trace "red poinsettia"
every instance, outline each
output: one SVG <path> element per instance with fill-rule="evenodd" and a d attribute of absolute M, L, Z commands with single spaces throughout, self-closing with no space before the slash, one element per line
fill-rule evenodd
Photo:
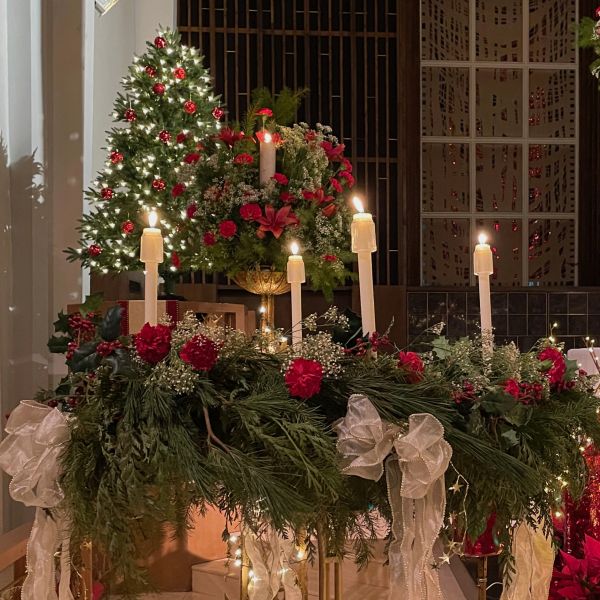
<path fill-rule="evenodd" d="M 302 192 L 305 199 L 315 201 L 319 205 L 330 202 L 335 198 L 332 196 L 327 194 L 322 187 L 314 191 L 305 190 Z"/>
<path fill-rule="evenodd" d="M 200 334 L 195 336 L 185 343 L 179 351 L 179 355 L 182 360 L 193 367 L 196 371 L 208 371 L 212 369 L 218 360 L 219 353 L 217 344 L 209 338 Z"/>
<path fill-rule="evenodd" d="M 322 366 L 318 361 L 301 358 L 297 358 L 292 360 L 285 374 L 285 382 L 291 395 L 304 399 L 308 399 L 320 392 L 323 376 L 323 370 Z"/>
<path fill-rule="evenodd" d="M 254 221 L 261 217 L 262 213 L 261 206 L 257 203 L 246 203 L 240 207 L 240 215 L 244 220 L 249 221 Z"/>
<path fill-rule="evenodd" d="M 279 185 L 286 186 L 289 184 L 289 180 L 287 176 L 281 173 L 275 173 L 272 177 L 272 179 L 278 183 Z"/>
<path fill-rule="evenodd" d="M 183 183 L 178 183 L 173 186 L 173 187 L 171 191 L 172 198 L 176 198 L 180 196 L 184 193 L 186 189 L 186 185 Z"/>
<path fill-rule="evenodd" d="M 550 361 L 551 365 L 546 371 L 545 374 L 552 385 L 557 385 L 562 381 L 566 371 L 566 362 L 563 354 L 558 349 L 551 347 L 547 347 L 538 354 L 538 359 L 543 362 Z"/>
<path fill-rule="evenodd" d="M 287 226 L 299 224 L 299 220 L 293 212 L 291 206 L 285 206 L 277 210 L 271 205 L 265 206 L 265 215 L 258 218 L 257 221 L 260 225 L 257 235 L 262 238 L 267 232 L 271 232 L 277 240 L 280 237 Z"/>
<path fill-rule="evenodd" d="M 520 395 L 521 390 L 520 389 L 519 382 L 513 379 L 508 379 L 505 383 L 503 388 L 506 393 L 512 396 L 516 399 L 518 399 Z"/>
<path fill-rule="evenodd" d="M 340 161 L 342 157 L 345 146 L 342 144 L 335 146 L 329 141 L 323 141 L 320 145 L 324 151 L 327 157 L 330 162 Z"/>
<path fill-rule="evenodd" d="M 230 148 L 231 148 L 244 137 L 244 132 L 237 132 L 232 129 L 228 127 L 224 127 L 219 131 L 218 139 L 224 143 Z"/>
<path fill-rule="evenodd" d="M 410 383 L 418 383 L 422 378 L 422 374 L 424 370 L 424 363 L 418 354 L 410 351 L 408 352 L 401 351 L 398 355 L 398 367 L 405 371 L 407 379 Z"/>
<path fill-rule="evenodd" d="M 169 352 L 171 347 L 171 330 L 168 326 L 160 325 L 153 326 L 148 323 L 146 323 L 134 338 L 134 344 L 137 352 L 141 359 L 151 364 L 155 364 L 165 358 Z"/>
<path fill-rule="evenodd" d="M 529 404 L 541 400 L 543 395 L 543 385 L 539 383 L 518 382 L 514 379 L 510 379 L 505 382 L 503 390 L 507 393 L 515 398 L 515 399 L 524 404 Z"/>
<path fill-rule="evenodd" d="M 234 237 L 237 231 L 237 226 L 235 222 L 231 220 L 224 220 L 219 225 L 219 232 L 221 236 L 227 239 L 230 239 Z"/>
<path fill-rule="evenodd" d="M 550 600 L 594 600 L 600 597 L 600 542 L 586 534 L 584 544 L 584 557 L 580 559 L 561 551 L 562 568 L 554 571 L 550 594 Z"/>
<path fill-rule="evenodd" d="M 237 155 L 234 158 L 233 162 L 236 164 L 252 164 L 254 161 L 253 157 L 250 154 L 246 153 L 241 153 Z"/>
<path fill-rule="evenodd" d="M 205 246 L 212 246 L 216 244 L 217 240 L 215 234 L 209 231 L 204 233 L 203 238 L 203 242 Z"/>

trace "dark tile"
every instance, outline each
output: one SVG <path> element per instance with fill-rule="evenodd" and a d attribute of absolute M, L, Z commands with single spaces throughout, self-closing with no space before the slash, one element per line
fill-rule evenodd
<path fill-rule="evenodd" d="M 494 315 L 492 319 L 493 326 L 495 335 L 505 336 L 508 332 L 508 319 L 506 315 Z"/>
<path fill-rule="evenodd" d="M 447 293 L 434 292 L 432 293 L 428 293 L 428 305 L 427 310 L 428 314 L 439 313 L 445 313 L 447 309 Z"/>
<path fill-rule="evenodd" d="M 552 325 L 552 328 L 555 335 L 559 337 L 562 335 L 567 335 L 568 329 L 568 315 L 550 315 L 548 318 L 548 326 Z"/>
<path fill-rule="evenodd" d="M 596 339 L 600 339 L 600 315 L 596 314 L 589 314 L 588 317 L 588 330 L 587 334 Z"/>
<path fill-rule="evenodd" d="M 462 315 L 449 315 L 447 327 L 447 336 L 453 339 L 456 339 L 467 336 L 467 323 L 464 314 Z"/>
<path fill-rule="evenodd" d="M 569 315 L 568 322 L 568 335 L 576 335 L 583 336 L 587 335 L 588 328 L 587 325 L 587 315 Z"/>
<path fill-rule="evenodd" d="M 508 313 L 508 293 L 497 293 L 491 293 L 491 303 L 492 315 L 499 315 Z"/>
<path fill-rule="evenodd" d="M 547 318 L 545 314 L 544 315 L 530 314 L 528 317 L 528 334 L 531 336 L 536 336 L 539 338 L 544 337 L 548 335 L 548 327 Z"/>
<path fill-rule="evenodd" d="M 471 337 L 471 336 L 475 336 L 481 334 L 480 320 L 478 316 L 474 316 L 468 315 L 467 320 L 467 335 Z"/>
<path fill-rule="evenodd" d="M 442 322 L 447 325 L 448 318 L 446 312 L 437 312 L 432 314 L 428 314 L 427 319 L 427 327 L 430 328 Z"/>
<path fill-rule="evenodd" d="M 566 293 L 555 293 L 551 292 L 548 299 L 549 311 L 550 313 L 559 314 L 568 314 L 568 301 Z"/>
<path fill-rule="evenodd" d="M 539 338 L 535 336 L 523 336 L 518 338 L 518 345 L 521 352 L 529 352 L 537 343 Z"/>
<path fill-rule="evenodd" d="M 509 315 L 512 315 L 516 314 L 523 315 L 527 314 L 527 293 L 522 293 L 514 292 L 508 294 L 508 307 Z"/>
<path fill-rule="evenodd" d="M 588 294 L 588 310 L 589 314 L 600 314 L 600 293 L 594 292 Z"/>
<path fill-rule="evenodd" d="M 508 319 L 508 334 L 512 336 L 521 336 L 527 334 L 527 319 L 526 315 L 522 315 L 510 313 Z"/>
<path fill-rule="evenodd" d="M 409 336 L 417 336 L 421 334 L 426 330 L 427 326 L 427 317 L 424 315 L 410 314 L 408 318 L 408 328 Z"/>
<path fill-rule="evenodd" d="M 479 315 L 480 312 L 479 297 L 478 293 L 471 292 L 467 294 L 467 315 Z"/>
<path fill-rule="evenodd" d="M 427 315 L 427 293 L 423 292 L 409 292 L 408 295 L 408 310 L 409 314 L 422 315 Z"/>
<path fill-rule="evenodd" d="M 587 293 L 568 293 L 568 311 L 569 315 L 578 314 L 587 314 Z"/>
<path fill-rule="evenodd" d="M 528 293 L 528 314 L 541 315 L 547 315 L 547 295 L 544 293 Z"/>
<path fill-rule="evenodd" d="M 559 337 L 559 341 L 564 344 L 565 351 L 580 347 L 582 346 L 581 338 L 569 336 Z"/>
<path fill-rule="evenodd" d="M 466 292 L 448 292 L 448 311 L 449 315 L 456 314 L 466 314 L 466 302 L 467 296 Z"/>
<path fill-rule="evenodd" d="M 515 340 L 512 338 L 508 336 L 502 336 L 496 335 L 494 339 L 495 345 L 498 346 L 503 346 L 508 344 Z"/>

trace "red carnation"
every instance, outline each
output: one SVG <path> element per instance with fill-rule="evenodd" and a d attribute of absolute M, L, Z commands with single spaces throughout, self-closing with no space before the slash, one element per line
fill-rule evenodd
<path fill-rule="evenodd" d="M 271 109 L 267 108 L 262 108 L 255 113 L 259 116 L 270 117 L 268 118 L 273 117 L 273 112 Z"/>
<path fill-rule="evenodd" d="M 550 361 L 551 365 L 547 370 L 545 374 L 552 385 L 558 385 L 562 380 L 566 371 L 566 364 L 564 356 L 558 349 L 551 347 L 547 347 L 538 354 L 538 359 L 543 362 Z"/>
<path fill-rule="evenodd" d="M 135 228 L 134 224 L 131 220 L 127 220 L 121 224 L 121 231 L 127 235 L 133 233 L 133 232 Z"/>
<path fill-rule="evenodd" d="M 171 194 L 173 198 L 176 198 L 180 196 L 184 193 L 186 189 L 186 185 L 183 183 L 178 183 L 171 189 Z"/>
<path fill-rule="evenodd" d="M 197 211 L 197 206 L 195 203 L 191 203 L 191 204 L 187 206 L 186 211 L 187 219 L 188 217 L 190 219 L 194 217 Z"/>
<path fill-rule="evenodd" d="M 217 362 L 219 353 L 218 348 L 214 341 L 204 335 L 198 334 L 185 343 L 179 351 L 179 355 L 182 360 L 193 367 L 196 371 L 208 371 L 212 369 Z"/>
<path fill-rule="evenodd" d="M 287 191 L 284 191 L 280 193 L 280 200 L 283 202 L 287 204 L 295 202 L 297 199 L 294 195 Z"/>
<path fill-rule="evenodd" d="M 110 187 L 106 187 L 101 189 L 101 197 L 104 199 L 109 199 L 113 198 L 114 193 L 113 189 L 109 188 Z"/>
<path fill-rule="evenodd" d="M 320 144 L 330 162 L 339 161 L 342 159 L 342 155 L 345 147 L 343 143 L 335 146 L 329 141 L 324 141 Z"/>
<path fill-rule="evenodd" d="M 331 179 L 330 177 L 330 182 L 332 186 L 337 193 L 342 193 L 343 189 L 340 183 L 337 179 L 332 177 Z"/>
<path fill-rule="evenodd" d="M 246 153 L 241 153 L 237 155 L 236 155 L 233 161 L 236 164 L 252 164 L 254 161 L 253 157 L 250 154 Z"/>
<path fill-rule="evenodd" d="M 218 242 L 214 233 L 209 231 L 210 232 L 205 232 L 203 236 L 203 242 L 205 246 L 212 246 L 214 245 Z"/>
<path fill-rule="evenodd" d="M 199 153 L 195 153 L 191 152 L 193 153 L 189 153 L 184 157 L 183 161 L 188 164 L 194 164 L 198 162 L 200 158 L 200 154 Z"/>
<path fill-rule="evenodd" d="M 171 265 L 177 269 L 180 267 L 181 263 L 179 256 L 178 256 L 177 252 L 173 251 L 171 255 Z"/>
<path fill-rule="evenodd" d="M 291 395 L 304 399 L 310 398 L 320 392 L 323 376 L 323 370 L 322 366 L 318 361 L 301 358 L 295 358 L 290 364 L 285 375 L 285 382 Z"/>
<path fill-rule="evenodd" d="M 514 379 L 510 379 L 505 382 L 504 387 L 504 391 L 508 394 L 512 396 L 516 399 L 519 399 L 521 392 L 520 386 L 518 382 Z"/>
<path fill-rule="evenodd" d="M 401 351 L 398 355 L 398 367 L 404 370 L 407 376 L 407 380 L 411 383 L 418 383 L 422 378 L 422 374 L 424 370 L 424 365 L 422 360 L 418 354 L 414 352 L 407 352 Z"/>
<path fill-rule="evenodd" d="M 181 132 L 176 136 L 176 140 L 178 144 L 182 144 L 187 140 L 187 136 L 185 133 Z"/>
<path fill-rule="evenodd" d="M 338 259 L 336 255 L 328 254 L 327 254 L 322 257 L 325 262 L 336 262 Z"/>
<path fill-rule="evenodd" d="M 321 213 L 327 218 L 330 218 L 335 215 L 337 211 L 337 207 L 334 203 L 330 203 L 322 209 Z"/>
<path fill-rule="evenodd" d="M 219 131 L 218 139 L 224 143 L 231 148 L 244 137 L 244 132 L 237 132 L 232 129 L 228 127 L 224 127 Z"/>
<path fill-rule="evenodd" d="M 219 232 L 221 236 L 227 239 L 230 239 L 234 237 L 237 231 L 237 226 L 235 222 L 231 220 L 224 220 L 219 225 Z"/>
<path fill-rule="evenodd" d="M 256 203 L 246 203 L 240 207 L 240 216 L 246 221 L 252 221 L 256 220 L 261 217 L 262 213 L 260 205 Z"/>
<path fill-rule="evenodd" d="M 141 359 L 151 364 L 156 364 L 168 355 L 171 347 L 171 330 L 168 326 L 160 325 L 153 326 L 146 322 L 138 334 L 134 336 L 134 342 L 136 350 Z"/>
<path fill-rule="evenodd" d="M 272 177 L 272 179 L 276 181 L 279 185 L 286 186 L 288 185 L 289 181 L 288 177 L 281 173 L 275 173 Z"/>
<path fill-rule="evenodd" d="M 353 187 L 355 183 L 355 179 L 353 175 L 348 171 L 342 171 L 338 173 L 338 177 L 345 179 L 348 187 L 351 188 Z"/>
<path fill-rule="evenodd" d="M 343 165 L 343 170 L 347 171 L 348 173 L 352 173 L 353 169 L 352 162 L 351 164 L 350 160 L 345 157 L 342 157 L 341 161 L 342 167 Z"/>

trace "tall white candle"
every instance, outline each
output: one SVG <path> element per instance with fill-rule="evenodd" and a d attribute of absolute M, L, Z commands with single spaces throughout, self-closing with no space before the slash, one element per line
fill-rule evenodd
<path fill-rule="evenodd" d="M 371 254 L 377 250 L 375 226 L 372 214 L 364 212 L 364 208 L 362 203 L 356 196 L 353 200 L 355 207 L 358 212 L 354 214 L 351 227 L 352 251 L 357 254 L 358 260 L 362 328 L 364 337 L 376 331 L 376 325 Z"/>
<path fill-rule="evenodd" d="M 475 247 L 473 258 L 474 264 L 474 273 L 478 276 L 480 308 L 481 328 L 484 344 L 484 349 L 491 352 L 492 346 L 492 324 L 491 307 L 490 276 L 493 272 L 493 255 L 489 244 L 486 243 L 487 239 L 486 234 L 480 234 L 479 238 L 479 242 Z"/>
<path fill-rule="evenodd" d="M 156 211 L 150 211 L 148 218 L 149 227 L 144 228 L 141 239 L 140 254 L 140 259 L 145 265 L 145 283 L 144 304 L 145 322 L 155 325 L 157 324 L 158 308 L 158 264 L 162 263 L 164 258 L 162 231 L 156 227 L 158 218 Z"/>
<path fill-rule="evenodd" d="M 266 185 L 274 175 L 276 171 L 276 148 L 271 134 L 267 131 L 263 129 L 260 136 L 259 165 L 259 180 L 261 185 Z"/>
<path fill-rule="evenodd" d="M 287 280 L 291 287 L 291 302 L 292 324 L 292 344 L 294 349 L 299 349 L 302 341 L 302 312 L 301 289 L 301 284 L 305 282 L 305 266 L 302 256 L 298 254 L 299 250 L 298 244 L 295 241 L 291 246 L 291 254 L 288 259 L 287 268 Z"/>

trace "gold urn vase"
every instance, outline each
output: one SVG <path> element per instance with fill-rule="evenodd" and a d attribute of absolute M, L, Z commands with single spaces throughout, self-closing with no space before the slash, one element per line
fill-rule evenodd
<path fill-rule="evenodd" d="M 287 274 L 270 268 L 266 268 L 240 272 L 237 273 L 233 279 L 238 286 L 251 293 L 261 296 L 261 328 L 263 331 L 267 328 L 274 329 L 274 297 L 286 293 L 290 292 L 290 286 L 287 281 Z"/>

